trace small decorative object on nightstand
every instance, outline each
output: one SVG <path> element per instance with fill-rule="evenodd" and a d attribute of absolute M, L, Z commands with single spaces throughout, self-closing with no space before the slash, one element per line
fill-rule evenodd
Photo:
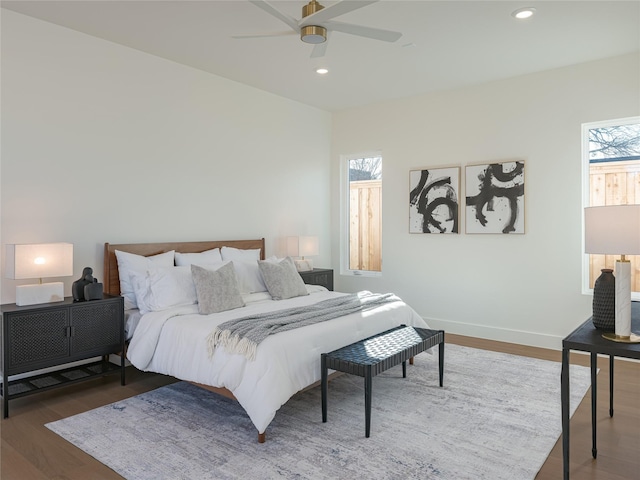
<path fill-rule="evenodd" d="M 305 284 L 314 285 L 319 285 L 324 287 L 333 292 L 333 269 L 324 269 L 316 268 L 309 271 L 299 272 Z"/>
<path fill-rule="evenodd" d="M 84 267 L 81 277 L 72 284 L 72 294 L 74 301 L 81 301 L 85 300 L 85 294 L 84 296 L 85 286 L 92 284 L 94 280 L 92 275 L 93 271 L 92 267 Z"/>
<path fill-rule="evenodd" d="M 101 299 L 103 296 L 103 283 L 98 283 L 97 279 L 94 278 L 92 283 L 88 283 L 88 284 L 84 286 L 84 299 L 88 301 Z"/>

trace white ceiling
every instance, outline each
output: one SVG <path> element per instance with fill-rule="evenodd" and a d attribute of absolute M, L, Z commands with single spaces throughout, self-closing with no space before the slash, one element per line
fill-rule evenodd
<path fill-rule="evenodd" d="M 302 43 L 296 35 L 234 40 L 231 35 L 287 31 L 287 25 L 245 0 L 215 1 L 202 0 L 80 1 L 1 1 L 1 7 L 41 19 L 209 72 L 329 111 L 333 111 L 440 90 L 456 88 L 633 52 L 640 52 L 640 1 L 553 1 L 533 0 L 511 1 L 474 1 L 382 0 L 341 16 L 334 20 L 403 32 L 403 36 L 395 44 L 334 32 L 330 37 L 326 55 L 321 58 L 309 58 L 313 46 Z M 271 1 L 279 10 L 299 20 L 304 1 Z M 535 6 L 536 14 L 528 20 L 518 21 L 511 16 L 512 11 L 523 6 Z M 331 72 L 324 77 L 314 73 L 317 66 L 326 66 Z M 335 2 L 320 1 L 326 7 Z"/>

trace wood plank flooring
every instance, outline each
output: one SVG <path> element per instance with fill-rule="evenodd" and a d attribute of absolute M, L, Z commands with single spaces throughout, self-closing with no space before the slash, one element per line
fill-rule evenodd
<path fill-rule="evenodd" d="M 0 421 L 0 477 L 4 480 L 106 480 L 121 479 L 119 475 L 47 429 L 44 424 L 148 391 L 176 381 L 168 377 L 140 372 L 131 367 L 127 367 L 127 386 L 121 387 L 118 375 L 106 377 L 10 401 L 10 417 Z M 640 390 L 640 363 L 617 360 L 615 366 L 614 418 L 610 418 L 608 413 L 609 397 L 608 357 L 599 357 L 597 424 L 598 458 L 594 460 L 591 455 L 591 423 L 590 390 L 581 403 L 571 421 L 571 478 L 578 480 L 631 480 L 640 478 Z M 448 334 L 446 342 L 478 348 L 556 361 L 561 361 L 561 352 Z M 562 447 L 559 439 L 538 474 L 535 480 L 556 480 L 562 478 Z M 572 352 L 571 363 L 588 366 L 588 356 Z"/>

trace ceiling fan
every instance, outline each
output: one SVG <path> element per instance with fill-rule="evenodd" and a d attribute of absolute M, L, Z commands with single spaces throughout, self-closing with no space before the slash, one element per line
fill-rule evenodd
<path fill-rule="evenodd" d="M 341 0 L 327 7 L 322 6 L 317 0 L 312 0 L 302 8 L 302 18 L 298 20 L 282 12 L 264 0 L 248 0 L 253 4 L 281 21 L 290 27 L 291 31 L 249 35 L 236 35 L 232 38 L 250 38 L 298 34 L 303 42 L 316 45 L 311 53 L 311 58 L 323 56 L 326 50 L 327 42 L 330 32 L 335 31 L 387 42 L 394 42 L 401 37 L 402 33 L 388 30 L 334 21 L 333 19 L 339 16 L 377 2 L 379 0 Z"/>

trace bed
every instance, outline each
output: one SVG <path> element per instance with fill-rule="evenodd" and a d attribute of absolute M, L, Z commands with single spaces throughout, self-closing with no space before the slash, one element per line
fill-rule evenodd
<path fill-rule="evenodd" d="M 320 355 L 401 324 L 429 328 L 416 312 L 395 296 L 388 295 L 384 304 L 364 310 L 270 335 L 259 343 L 251 356 L 220 345 L 212 346 L 213 333 L 222 323 L 253 316 L 274 315 L 283 310 L 289 312 L 310 310 L 323 303 L 346 300 L 348 294 L 329 291 L 320 286 L 302 285 L 303 293 L 281 300 L 270 287 L 263 290 L 257 286 L 247 287 L 253 281 L 261 280 L 246 275 L 255 275 L 256 265 L 261 264 L 259 272 L 266 276 L 271 264 L 283 266 L 287 259 L 265 258 L 264 239 L 250 240 L 124 244 L 104 244 L 105 293 L 124 296 L 127 305 L 127 292 L 122 292 L 118 258 L 128 254 L 137 261 L 141 258 L 166 261 L 172 256 L 182 259 L 179 267 L 149 267 L 145 278 L 155 275 L 163 281 L 171 275 L 185 275 L 188 267 L 184 267 L 184 258 L 203 258 L 218 249 L 230 256 L 240 287 L 243 306 L 204 314 L 199 311 L 206 303 L 206 297 L 198 297 L 200 302 L 166 306 L 161 304 L 173 294 L 157 296 L 160 306 L 150 310 L 146 305 L 142 313 L 127 308 L 126 317 L 137 318 L 136 325 L 130 327 L 127 358 L 138 369 L 171 376 L 237 400 L 247 413 L 258 432 L 258 442 L 264 442 L 266 429 L 280 407 L 298 392 L 318 383 L 321 375 Z M 130 274 L 130 278 L 141 283 L 139 275 Z M 227 257 L 223 264 L 230 263 Z"/>

